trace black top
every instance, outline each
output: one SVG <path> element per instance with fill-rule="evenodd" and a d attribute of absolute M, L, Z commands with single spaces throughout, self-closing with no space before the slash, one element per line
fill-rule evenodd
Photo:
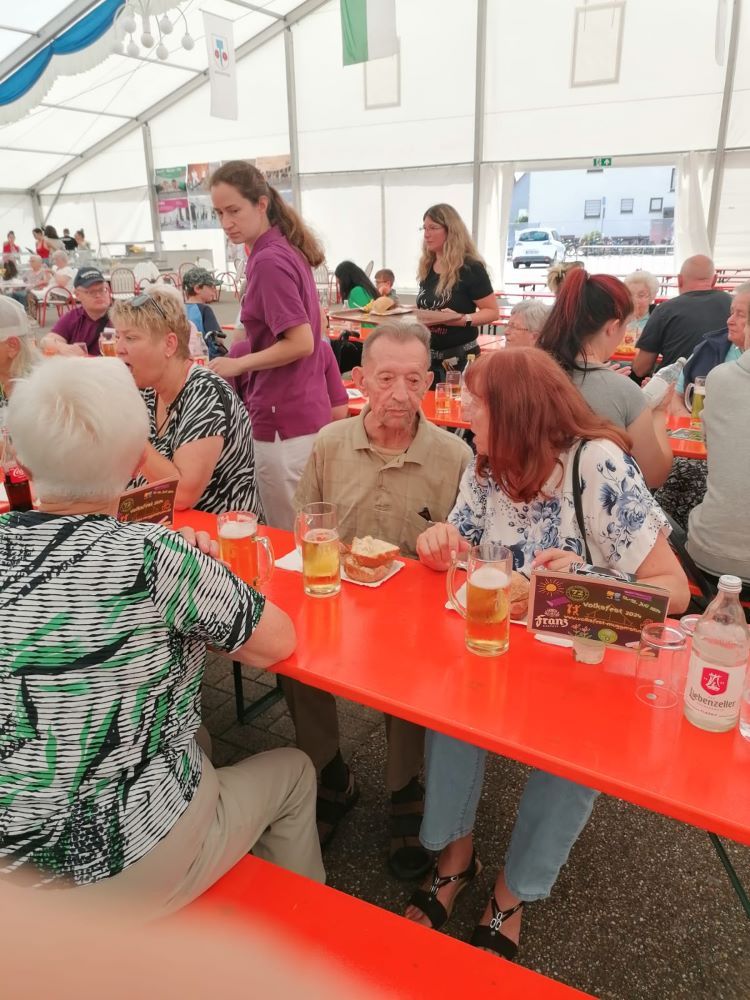
<path fill-rule="evenodd" d="M 639 349 L 663 355 L 662 366 L 670 364 L 681 357 L 689 358 L 696 346 L 706 334 L 725 327 L 730 310 L 731 298 L 726 292 L 714 290 L 700 290 L 683 293 L 658 305 L 651 314 L 637 344 Z"/>
<path fill-rule="evenodd" d="M 438 310 L 448 308 L 462 314 L 472 314 L 476 308 L 475 302 L 493 293 L 492 285 L 486 269 L 480 261 L 467 261 L 459 272 L 457 282 L 449 292 L 437 293 L 438 276 L 433 268 L 420 284 L 416 302 L 419 309 Z M 476 339 L 478 331 L 476 326 L 430 326 L 431 350 L 441 351 L 469 343 Z"/>

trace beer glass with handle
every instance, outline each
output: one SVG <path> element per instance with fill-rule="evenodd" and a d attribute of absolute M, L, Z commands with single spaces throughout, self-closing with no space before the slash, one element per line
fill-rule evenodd
<path fill-rule="evenodd" d="M 234 574 L 256 589 L 268 582 L 272 574 L 274 563 L 274 553 L 269 538 L 258 536 L 258 520 L 254 513 L 247 511 L 229 511 L 218 515 L 218 535 L 220 558 L 227 563 Z M 261 570 L 261 551 L 265 564 Z"/>
<path fill-rule="evenodd" d="M 337 522 L 337 509 L 335 504 L 324 502 L 315 502 L 304 506 L 297 516 L 295 523 L 295 538 L 302 555 L 303 588 L 306 595 L 317 597 L 328 597 L 339 593 L 341 588 L 340 569 L 340 545 Z"/>
<path fill-rule="evenodd" d="M 705 383 L 705 377 L 700 376 L 695 378 L 693 382 L 686 387 L 684 396 L 686 408 L 690 411 L 691 419 L 691 428 L 695 431 L 702 432 L 702 413 L 705 402 L 705 396 L 706 392 Z"/>
<path fill-rule="evenodd" d="M 471 547 L 466 555 L 466 605 L 462 604 L 455 588 L 455 577 L 457 569 L 464 568 L 457 555 L 453 554 L 447 577 L 447 589 L 450 602 L 466 621 L 465 642 L 468 649 L 475 654 L 485 656 L 497 656 L 507 651 L 509 644 L 510 589 L 512 569 L 512 554 L 506 547 L 494 542 L 483 542 L 478 545 Z"/>

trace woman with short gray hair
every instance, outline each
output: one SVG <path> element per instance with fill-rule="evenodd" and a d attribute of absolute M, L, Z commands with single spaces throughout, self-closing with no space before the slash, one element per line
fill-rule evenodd
<path fill-rule="evenodd" d="M 216 561 L 208 535 L 178 534 L 161 525 L 117 521 L 117 499 L 146 449 L 149 423 L 146 407 L 126 367 L 114 359 L 51 358 L 16 386 L 8 408 L 8 423 L 20 461 L 29 472 L 40 500 L 38 509 L 0 515 L 0 619 L 4 624 L 0 655 L 0 786 L 5 790 L 0 840 L 2 878 L 32 885 L 74 886 L 113 902 L 128 901 L 152 917 L 174 911 L 198 897 L 249 851 L 319 881 L 324 877 L 314 819 L 316 781 L 311 762 L 296 749 L 276 750 L 215 771 L 197 739 L 200 722 L 200 693 L 208 644 L 252 666 L 269 667 L 294 651 L 295 635 L 290 618 Z"/>
<path fill-rule="evenodd" d="M 513 306 L 511 310 L 510 318 L 505 328 L 506 345 L 510 347 L 531 347 L 536 346 L 536 341 L 552 308 L 537 300 L 533 299 L 525 299 Z"/>

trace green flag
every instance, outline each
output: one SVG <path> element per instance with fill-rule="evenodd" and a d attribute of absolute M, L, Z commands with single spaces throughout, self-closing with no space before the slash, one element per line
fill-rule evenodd
<path fill-rule="evenodd" d="M 343 64 L 349 65 L 394 55 L 398 52 L 398 39 L 396 33 L 395 0 L 340 0 L 341 10 L 343 50 Z"/>

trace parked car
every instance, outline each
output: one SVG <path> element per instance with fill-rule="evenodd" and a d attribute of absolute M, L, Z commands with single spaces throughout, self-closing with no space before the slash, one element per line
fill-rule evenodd
<path fill-rule="evenodd" d="M 533 264 L 542 264 L 548 266 L 559 261 L 564 261 L 566 249 L 556 230 L 548 228 L 531 228 L 518 231 L 516 235 L 512 258 L 513 267 L 517 268 L 522 264 L 529 268 Z"/>

